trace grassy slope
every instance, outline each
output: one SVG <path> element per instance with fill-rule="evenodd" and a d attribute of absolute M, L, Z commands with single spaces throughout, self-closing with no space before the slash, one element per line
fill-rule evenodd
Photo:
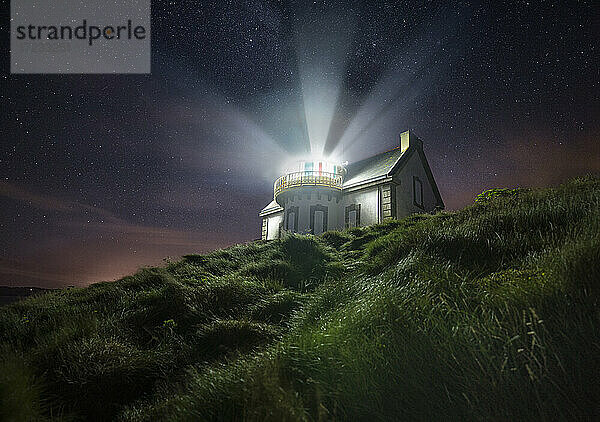
<path fill-rule="evenodd" d="M 0 416 L 6 419 L 91 420 L 215 420 L 440 419 L 481 420 L 586 419 L 599 416 L 600 390 L 600 317 L 598 303 L 600 288 L 600 179 L 578 179 L 554 189 L 492 192 L 461 212 L 417 216 L 372 227 L 327 233 L 321 237 L 291 236 L 279 241 L 250 243 L 203 255 L 191 255 L 164 268 L 145 269 L 117 282 L 55 292 L 0 308 Z"/>

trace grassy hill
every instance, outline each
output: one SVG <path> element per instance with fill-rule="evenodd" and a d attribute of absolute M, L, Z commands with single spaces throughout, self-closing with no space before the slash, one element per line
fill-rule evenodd
<path fill-rule="evenodd" d="M 479 196 L 475 204 L 459 212 L 415 216 L 371 227 L 314 236 L 290 236 L 278 241 L 249 243 L 203 255 L 190 255 L 163 268 L 146 269 L 116 282 L 52 292 L 0 308 L 0 416 L 7 420 L 122 420 L 126 421 L 185 420 L 587 420 L 600 418 L 600 179 L 585 177 L 548 190 L 491 190 Z"/>

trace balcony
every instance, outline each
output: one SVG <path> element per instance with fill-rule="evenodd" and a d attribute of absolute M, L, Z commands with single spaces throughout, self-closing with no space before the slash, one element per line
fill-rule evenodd
<path fill-rule="evenodd" d="M 323 187 L 338 190 L 342 189 L 343 178 L 342 174 L 331 173 L 315 171 L 301 171 L 287 174 L 277 179 L 274 184 L 274 196 L 276 199 L 278 195 L 283 192 L 290 189 L 300 187 Z"/>

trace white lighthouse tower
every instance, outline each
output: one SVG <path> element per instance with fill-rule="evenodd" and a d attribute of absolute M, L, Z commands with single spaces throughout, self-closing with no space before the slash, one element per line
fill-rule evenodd
<path fill-rule="evenodd" d="M 342 189 L 345 170 L 342 165 L 320 160 L 307 160 L 297 163 L 297 167 L 275 181 L 274 188 L 274 199 L 277 204 L 284 209 L 283 218 L 283 229 L 292 232 L 319 234 L 329 229 L 338 227 L 338 205 L 342 197 Z"/>

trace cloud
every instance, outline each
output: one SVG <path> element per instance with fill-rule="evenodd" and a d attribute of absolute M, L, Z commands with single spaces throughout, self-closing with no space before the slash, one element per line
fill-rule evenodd
<path fill-rule="evenodd" d="M 68 213 L 91 213 L 104 219 L 114 221 L 121 221 L 111 211 L 78 202 L 62 199 L 48 195 L 41 194 L 32 192 L 14 184 L 4 181 L 0 181 L 0 195 L 10 199 L 23 202 L 35 208 L 44 210 Z"/>
<path fill-rule="evenodd" d="M 142 266 L 162 264 L 165 257 L 177 258 L 184 254 L 205 252 L 243 240 L 238 233 L 206 232 L 141 224 L 127 221 L 105 209 L 48 195 L 36 193 L 16 185 L 2 182 L 0 186 L 0 195 L 22 202 L 36 209 L 56 212 L 58 216 L 49 220 L 43 231 L 27 230 L 29 238 L 22 242 L 16 241 L 6 255 L 0 261 L 0 284 L 15 285 L 27 285 L 43 287 L 56 287 L 70 285 L 83 285 L 102 280 L 113 280 L 134 272 Z"/>
<path fill-rule="evenodd" d="M 1 277 L 6 280 L 5 284 L 12 285 L 9 279 L 14 279 L 16 281 L 26 280 L 37 284 L 41 282 L 42 285 L 65 284 L 65 276 L 64 271 L 58 271 L 47 268 L 41 269 L 38 267 L 32 267 L 19 261 L 2 258 L 0 260 L 0 275 L 10 277 Z M 14 283 L 14 285 L 20 285 L 23 283 Z"/>

